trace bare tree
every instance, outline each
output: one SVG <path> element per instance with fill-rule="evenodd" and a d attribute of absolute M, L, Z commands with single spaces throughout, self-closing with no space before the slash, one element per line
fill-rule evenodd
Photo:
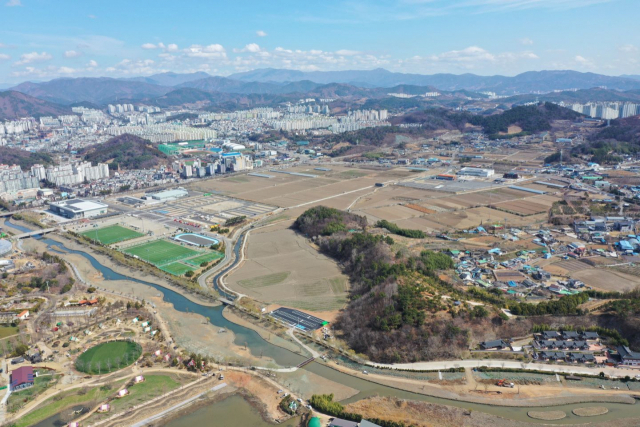
<path fill-rule="evenodd" d="M 112 364 L 111 361 L 111 360 L 109 357 L 106 361 L 106 362 L 107 369 L 110 373 Z"/>
<path fill-rule="evenodd" d="M 101 374 L 101 361 L 97 361 L 96 363 L 98 371 L 99 371 L 99 374 Z"/>

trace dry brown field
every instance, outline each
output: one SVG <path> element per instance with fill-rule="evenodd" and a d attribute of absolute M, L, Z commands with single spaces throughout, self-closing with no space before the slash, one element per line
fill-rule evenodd
<path fill-rule="evenodd" d="M 241 267 L 230 275 L 227 281 L 228 286 L 235 291 L 264 302 L 313 311 L 327 311 L 343 308 L 347 301 L 348 278 L 342 274 L 336 263 L 313 248 L 305 238 L 289 228 L 291 221 L 286 221 L 251 233 L 248 240 L 245 260 Z"/>

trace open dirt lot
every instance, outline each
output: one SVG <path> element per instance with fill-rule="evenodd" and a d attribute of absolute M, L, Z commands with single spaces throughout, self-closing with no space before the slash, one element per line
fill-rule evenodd
<path fill-rule="evenodd" d="M 527 192 L 503 187 L 462 194 L 456 194 L 391 185 L 384 188 L 377 188 L 370 194 L 363 195 L 351 208 L 352 212 L 366 216 L 371 224 L 382 219 L 394 222 L 402 227 L 430 231 L 435 231 L 453 228 L 457 229 L 473 227 L 489 221 L 502 221 L 506 218 L 510 225 L 521 226 L 545 220 L 548 209 L 558 198 L 552 195 L 533 195 Z M 496 209 L 488 208 L 488 205 L 496 206 Z"/>
<path fill-rule="evenodd" d="M 572 272 L 571 276 L 576 279 L 583 281 L 587 285 L 599 289 L 610 291 L 626 291 L 631 290 L 640 285 L 640 277 L 614 271 L 609 269 L 600 268 L 596 269 L 592 268 L 590 269 L 584 269 Z"/>
<path fill-rule="evenodd" d="M 390 175 L 381 175 L 378 170 L 359 169 L 341 166 L 331 166 L 329 171 L 319 171 L 311 167 L 295 167 L 280 169 L 276 171 L 265 170 L 260 172 L 273 177 L 269 179 L 247 175 L 207 181 L 193 184 L 192 188 L 199 191 L 214 192 L 269 205 L 284 207 L 291 207 L 367 187 L 371 187 L 382 179 L 395 179 L 399 177 L 408 176 L 408 172 L 402 171 L 395 172 L 389 171 Z M 280 172 L 288 172 L 308 174 L 314 177 L 292 175 Z"/>
<path fill-rule="evenodd" d="M 250 234 L 246 251 L 246 259 L 241 267 L 228 278 L 228 285 L 234 290 L 259 300 L 280 305 L 314 311 L 338 310 L 346 304 L 348 281 L 334 262 L 309 245 L 306 239 L 289 228 L 291 221 L 286 221 Z"/>

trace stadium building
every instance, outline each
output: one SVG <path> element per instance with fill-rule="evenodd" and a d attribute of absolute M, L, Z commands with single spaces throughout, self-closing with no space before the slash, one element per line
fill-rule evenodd
<path fill-rule="evenodd" d="M 67 200 L 58 202 L 54 202 L 49 205 L 51 212 L 70 219 L 87 218 L 93 217 L 106 214 L 109 206 L 103 203 L 91 200 L 74 199 L 72 200 Z"/>
<path fill-rule="evenodd" d="M 493 176 L 495 172 L 493 169 L 485 169 L 470 167 L 464 167 L 456 174 L 463 176 L 469 176 L 482 177 L 487 178 Z"/>

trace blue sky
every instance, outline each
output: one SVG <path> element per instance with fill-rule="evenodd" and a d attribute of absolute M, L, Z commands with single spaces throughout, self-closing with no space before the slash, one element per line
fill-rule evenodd
<path fill-rule="evenodd" d="M 571 69 L 612 75 L 640 74 L 640 33 L 637 26 L 640 9 L 639 0 L 328 0 L 319 1 L 265 0 L 205 1 L 123 0 L 0 0 L 0 82 L 49 79 L 58 77 L 99 76 L 121 77 L 145 75 L 166 71 L 184 72 L 203 71 L 218 75 L 266 67 L 314 70 L 371 69 L 380 67 L 395 71 L 428 74 L 441 72 L 514 75 L 528 70 Z"/>

